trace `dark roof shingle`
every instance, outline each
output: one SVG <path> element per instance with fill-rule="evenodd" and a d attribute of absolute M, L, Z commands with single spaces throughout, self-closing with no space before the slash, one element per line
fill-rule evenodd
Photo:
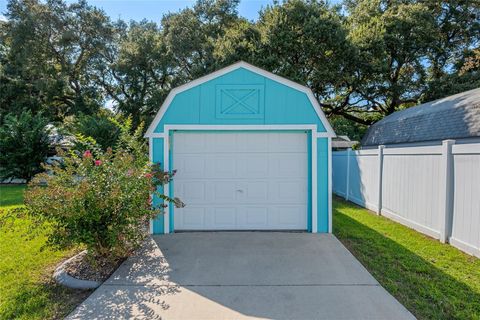
<path fill-rule="evenodd" d="M 461 93 L 396 112 L 388 116 L 374 124 L 368 129 L 361 142 L 362 146 L 369 146 L 385 144 L 394 144 L 418 142 L 438 140 L 468 138 L 471 137 L 480 137 L 480 88 Z"/>

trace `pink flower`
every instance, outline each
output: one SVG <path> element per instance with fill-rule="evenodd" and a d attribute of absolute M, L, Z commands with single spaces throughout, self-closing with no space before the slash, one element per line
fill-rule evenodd
<path fill-rule="evenodd" d="M 90 150 L 86 150 L 83 155 L 84 158 L 91 158 L 92 156 L 92 154 Z"/>
<path fill-rule="evenodd" d="M 128 176 L 132 176 L 133 172 L 133 170 L 131 169 L 129 169 L 126 174 Z"/>
<path fill-rule="evenodd" d="M 149 179 L 153 177 L 154 176 L 150 173 L 146 173 L 145 176 L 145 177 Z"/>
<path fill-rule="evenodd" d="M 103 163 L 102 162 L 101 160 L 95 160 L 94 164 L 95 162 L 95 166 L 99 166 Z"/>

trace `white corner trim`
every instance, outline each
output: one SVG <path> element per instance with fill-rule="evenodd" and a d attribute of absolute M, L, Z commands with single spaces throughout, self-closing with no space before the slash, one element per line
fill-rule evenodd
<path fill-rule="evenodd" d="M 328 216 L 328 232 L 332 234 L 332 227 L 333 223 L 332 218 L 333 218 L 332 211 L 332 162 L 332 138 L 328 136 L 328 160 L 327 158 L 328 164 Z"/>
<path fill-rule="evenodd" d="M 163 133 L 153 133 L 148 136 L 150 138 L 165 138 L 165 134 Z"/>
<path fill-rule="evenodd" d="M 336 135 L 333 135 L 327 132 L 317 132 L 316 135 L 317 138 L 327 138 L 336 137 Z"/>
<path fill-rule="evenodd" d="M 169 171 L 169 138 L 168 131 L 164 138 L 163 149 L 164 147 L 164 166 L 163 170 L 167 172 Z M 164 209 L 164 233 L 166 234 L 170 233 L 170 205 L 171 205 L 168 201 L 164 203 L 166 206 Z M 166 196 L 170 196 L 170 190 L 169 183 L 166 183 L 163 187 L 163 194 Z"/>
<path fill-rule="evenodd" d="M 154 119 L 146 131 L 145 137 L 151 137 L 155 129 L 168 109 L 174 97 L 178 94 L 182 92 L 204 83 L 240 68 L 243 68 L 250 71 L 292 88 L 302 92 L 306 94 L 325 128 L 327 133 L 332 137 L 336 136 L 331 126 L 321 108 L 319 103 L 315 98 L 311 89 L 292 81 L 242 61 L 236 63 L 187 83 L 171 90 L 164 102 L 162 104 Z"/>
<path fill-rule="evenodd" d="M 318 208 L 317 201 L 318 203 L 317 193 L 318 195 L 317 188 L 317 176 L 318 178 L 317 169 L 318 164 L 317 157 L 317 139 L 314 131 L 312 131 L 311 144 L 311 178 L 312 176 L 311 184 L 312 182 L 311 191 L 311 213 L 312 233 L 318 233 Z"/>

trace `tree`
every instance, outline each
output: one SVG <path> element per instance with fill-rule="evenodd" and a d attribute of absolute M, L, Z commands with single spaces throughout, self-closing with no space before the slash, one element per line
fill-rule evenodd
<path fill-rule="evenodd" d="M 459 79 L 456 75 L 459 69 L 454 66 L 465 49 L 478 42 L 480 34 L 478 30 L 479 4 L 472 1 L 414 1 L 354 0 L 347 1 L 349 38 L 358 50 L 360 58 L 357 67 L 359 78 L 353 94 L 361 100 L 362 109 L 369 113 L 378 113 L 381 117 L 426 100 L 439 97 L 428 92 L 436 91 L 440 84 L 450 82 L 454 78 Z M 443 96 L 459 92 L 470 87 L 461 85 L 443 93 Z M 347 105 L 346 112 L 351 113 Z"/>
<path fill-rule="evenodd" d="M 95 62 L 102 57 L 100 54 L 112 39 L 112 28 L 108 17 L 100 10 L 89 5 L 84 1 L 68 4 L 60 0 L 49 0 L 45 2 L 34 0 L 12 0 L 8 3 L 6 15 L 9 21 L 2 28 L 2 42 L 8 44 L 8 51 L 4 58 L 6 62 L 1 75 L 2 79 L 0 88 L 2 111 L 14 112 L 20 110 L 44 111 L 45 115 L 55 120 L 62 120 L 65 116 L 82 112 L 87 114 L 96 112 L 104 99 L 92 79 Z"/>
<path fill-rule="evenodd" d="M 368 126 L 359 123 L 352 120 L 346 119 L 345 117 L 338 115 L 330 115 L 329 121 L 337 135 L 344 135 L 348 137 L 353 141 L 360 141 L 368 128 Z"/>
<path fill-rule="evenodd" d="M 423 2 L 433 14 L 435 27 L 434 37 L 427 54 L 429 78 L 434 81 L 446 76 L 459 72 L 457 62 L 462 61 L 472 53 L 472 45 L 477 45 L 480 40 L 480 1 L 475 1 L 453 0 L 448 1 L 428 0 Z M 452 74 L 452 66 L 456 66 Z"/>
<path fill-rule="evenodd" d="M 377 112 L 383 115 L 391 114 L 402 106 L 416 104 L 425 88 L 426 72 L 423 61 L 428 51 L 430 43 L 434 40 L 434 18 L 427 7 L 422 4 L 404 4 L 399 1 L 387 4 L 382 1 L 359 1 L 352 10 L 348 21 L 350 30 L 349 37 L 358 49 L 361 63 L 358 67 L 360 80 L 355 89 L 355 94 L 364 101 L 366 107 L 369 112 Z"/>
<path fill-rule="evenodd" d="M 456 62 L 453 68 L 454 72 L 444 75 L 440 78 L 431 80 L 426 91 L 422 97 L 422 101 L 429 101 L 480 87 L 480 49 L 474 49 L 470 50 L 466 50 L 463 54 L 463 57 Z"/>
<path fill-rule="evenodd" d="M 103 150 L 107 150 L 108 147 L 112 148 L 117 144 L 120 133 L 120 129 L 113 120 L 114 116 L 109 110 L 104 109 L 93 115 L 87 115 L 81 114 L 76 117 L 70 127 L 70 131 L 74 134 L 93 138 Z"/>
<path fill-rule="evenodd" d="M 218 65 L 220 66 L 232 64 L 241 60 L 252 63 L 256 63 L 257 57 L 259 55 L 258 51 L 261 45 L 261 35 L 256 25 L 244 19 L 239 19 L 227 28 L 224 34 L 214 45 L 214 57 Z"/>
<path fill-rule="evenodd" d="M 121 22 L 116 23 L 115 40 L 104 54 L 104 59 L 108 64 L 100 63 L 97 68 L 96 81 L 114 102 L 115 109 L 127 116 L 131 116 L 134 126 L 143 121 L 149 122 L 157 112 L 168 93 L 172 88 L 216 70 L 218 64 L 214 54 L 214 46 L 223 35 L 229 26 L 235 23 L 238 19 L 236 8 L 238 0 L 226 0 L 217 1 L 205 0 L 200 0 L 192 8 L 188 8 L 176 13 L 170 13 L 164 16 L 160 26 L 149 21 L 132 22 L 128 25 Z"/>
<path fill-rule="evenodd" d="M 28 182 L 33 176 L 41 171 L 41 164 L 45 159 L 49 150 L 49 140 L 48 135 L 49 131 L 46 127 L 48 120 L 39 113 L 34 115 L 29 111 L 25 111 L 18 115 L 9 114 L 5 117 L 4 122 L 0 128 L 0 176 L 2 179 L 12 177 L 26 179 Z"/>
<path fill-rule="evenodd" d="M 97 67 L 96 81 L 113 101 L 116 110 L 127 116 L 131 116 L 135 126 L 144 121 L 149 121 L 155 114 L 171 88 L 173 73 L 170 58 L 161 32 L 157 25 L 152 22 L 143 21 L 139 23 L 133 21 L 128 26 L 121 22 L 116 24 L 116 42 L 104 52 L 104 58 Z M 106 65 L 103 61 L 107 61 Z"/>
<path fill-rule="evenodd" d="M 296 0 L 267 7 L 261 14 L 258 24 L 261 35 L 261 46 L 256 61 L 265 68 L 311 88 L 322 107 L 329 114 L 339 114 L 358 119 L 349 113 L 346 107 L 355 107 L 357 102 L 350 100 L 356 81 L 356 67 L 358 63 L 356 49 L 347 38 L 348 32 L 344 24 L 344 19 L 340 14 L 338 8 L 329 6 L 323 2 L 311 1 L 307 2 Z"/>
<path fill-rule="evenodd" d="M 8 0 L 7 22 L 0 22 L 0 124 L 7 113 L 19 114 L 26 110 L 41 112 L 51 120 L 63 121 L 66 116 L 82 114 L 94 115 L 107 100 L 117 112 L 132 118 L 134 126 L 151 120 L 171 89 L 239 60 L 247 61 L 311 88 L 327 116 L 337 115 L 366 126 L 393 112 L 422 102 L 476 87 L 480 82 L 475 50 L 480 42 L 480 3 L 476 1 L 454 0 L 346 0 L 335 7 L 321 0 L 275 2 L 261 11 L 258 22 L 247 21 L 237 15 L 238 0 L 198 0 L 192 7 L 164 15 L 160 24 L 146 21 L 126 23 L 120 20 L 114 23 L 101 11 L 82 0 L 68 4 L 61 0 Z"/>
<path fill-rule="evenodd" d="M 183 10 L 178 13 L 170 13 L 163 17 L 162 22 L 162 27 L 165 41 L 168 52 L 172 59 L 172 64 L 175 76 L 174 86 L 181 84 L 204 75 L 215 70 L 218 66 L 214 54 L 214 49 L 215 45 L 224 35 L 227 29 L 238 21 L 238 16 L 237 7 L 240 0 L 198 0 L 192 9 L 188 8 Z"/>

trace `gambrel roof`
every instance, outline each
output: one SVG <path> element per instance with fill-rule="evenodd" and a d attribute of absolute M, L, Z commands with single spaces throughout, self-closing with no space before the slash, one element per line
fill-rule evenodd
<path fill-rule="evenodd" d="M 144 137 L 153 137 L 155 130 L 170 106 L 175 97 L 181 93 L 212 80 L 220 77 L 241 68 L 249 71 L 303 93 L 307 96 L 318 117 L 326 130 L 326 135 L 333 137 L 335 134 L 320 106 L 318 102 L 309 88 L 264 70 L 242 61 L 236 63 L 180 86 L 173 89 L 166 98 L 147 131 Z"/>

